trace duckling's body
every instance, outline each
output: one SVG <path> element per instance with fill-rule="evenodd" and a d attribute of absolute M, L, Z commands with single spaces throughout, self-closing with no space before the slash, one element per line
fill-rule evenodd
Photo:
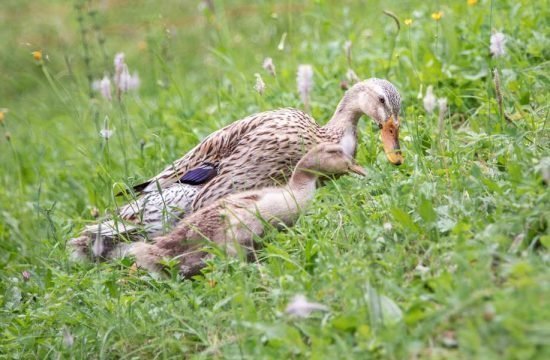
<path fill-rule="evenodd" d="M 164 258 L 178 257 L 181 265 L 181 274 L 187 277 L 195 275 L 202 268 L 205 255 L 201 250 L 206 240 L 224 247 L 229 255 L 235 255 L 240 247 L 250 251 L 254 245 L 254 238 L 262 236 L 268 227 L 291 226 L 297 219 L 301 211 L 311 200 L 315 193 L 317 178 L 319 174 L 332 175 L 341 174 L 351 171 L 361 173 L 340 145 L 330 144 L 322 144 L 309 151 L 297 165 L 287 185 L 279 187 L 271 187 L 229 195 L 205 207 L 182 220 L 178 224 L 168 235 L 154 239 L 154 244 L 138 243 L 133 245 L 130 253 L 136 256 L 136 263 L 140 266 L 156 272 L 161 271 L 160 261 Z"/>
<path fill-rule="evenodd" d="M 363 114 L 369 115 L 380 125 L 385 149 L 391 162 L 401 164 L 398 140 L 398 115 L 400 104 L 399 94 L 393 85 L 384 79 L 369 79 L 356 85 L 346 92 L 330 121 L 324 126 L 319 126 L 312 117 L 297 109 L 282 109 L 256 114 L 231 124 L 211 134 L 198 145 L 155 177 L 135 188 L 142 195 L 121 208 L 115 221 L 111 218 L 100 224 L 90 226 L 77 238 L 70 241 L 74 258 L 107 257 L 121 238 L 133 241 L 154 237 L 169 230 L 174 221 L 202 208 L 229 194 L 259 188 L 286 184 L 294 167 L 305 153 L 317 144 L 324 142 L 340 144 L 347 155 L 354 157 L 357 145 L 357 122 Z M 110 246 L 97 246 L 98 242 L 108 243 Z M 386 127 L 392 132 L 385 137 Z M 119 222 L 126 226 L 110 226 Z"/>

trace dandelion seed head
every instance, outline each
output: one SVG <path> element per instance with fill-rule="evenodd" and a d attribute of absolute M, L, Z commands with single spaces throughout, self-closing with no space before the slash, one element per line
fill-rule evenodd
<path fill-rule="evenodd" d="M 499 57 L 503 56 L 506 54 L 506 50 L 505 45 L 507 40 L 505 35 L 501 32 L 496 32 L 491 35 L 490 42 L 490 52 L 492 56 L 496 58 Z"/>
<path fill-rule="evenodd" d="M 425 109 L 427 113 L 431 114 L 434 110 L 436 106 L 436 102 L 437 100 L 434 94 L 433 93 L 433 86 L 429 85 L 427 89 L 425 95 L 423 99 L 423 104 Z"/>

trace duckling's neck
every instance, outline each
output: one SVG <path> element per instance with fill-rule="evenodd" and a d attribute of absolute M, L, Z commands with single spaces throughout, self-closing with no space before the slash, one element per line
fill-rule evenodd
<path fill-rule="evenodd" d="M 301 168 L 300 169 L 299 164 L 294 171 L 289 181 L 288 186 L 291 192 L 298 198 L 302 199 L 306 201 L 314 195 L 316 187 L 316 183 L 318 176 L 307 169 Z"/>

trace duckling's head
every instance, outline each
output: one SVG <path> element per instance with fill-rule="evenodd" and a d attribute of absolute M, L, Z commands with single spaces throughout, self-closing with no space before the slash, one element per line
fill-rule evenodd
<path fill-rule="evenodd" d="M 314 173 L 325 175 L 338 175 L 352 172 L 364 176 L 366 175 L 365 171 L 359 166 L 358 166 L 350 156 L 346 154 L 342 146 L 337 144 L 329 143 L 323 143 L 316 146 L 307 153 L 298 164 L 299 169 Z"/>
<path fill-rule="evenodd" d="M 399 115 L 401 104 L 401 98 L 399 93 L 393 84 L 386 80 L 376 78 L 372 78 L 360 82 L 351 87 L 347 92 L 345 96 L 345 104 L 352 112 L 360 115 L 364 114 L 372 118 L 381 130 L 381 136 L 385 153 L 389 161 L 396 165 L 400 165 L 403 161 L 403 157 L 400 150 L 399 141 Z"/>

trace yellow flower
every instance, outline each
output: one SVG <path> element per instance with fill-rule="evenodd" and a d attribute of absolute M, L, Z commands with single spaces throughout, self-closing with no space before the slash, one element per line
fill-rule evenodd
<path fill-rule="evenodd" d="M 3 123 L 5 118 L 5 114 L 3 110 L 0 110 L 0 124 L 2 124 Z"/>
<path fill-rule="evenodd" d="M 33 55 L 34 60 L 38 61 L 42 60 L 42 51 L 38 50 L 32 52 L 32 57 Z"/>
<path fill-rule="evenodd" d="M 443 16 L 443 12 L 441 11 L 437 11 L 439 12 L 435 12 L 431 14 L 432 19 L 437 20 L 435 21 L 439 21 Z"/>
<path fill-rule="evenodd" d="M 476 0 L 467 0 L 467 4 L 470 6 L 476 5 L 478 1 Z"/>
<path fill-rule="evenodd" d="M 405 19 L 404 22 L 405 25 L 410 26 L 413 22 L 413 20 L 409 18 L 410 19 Z"/>

